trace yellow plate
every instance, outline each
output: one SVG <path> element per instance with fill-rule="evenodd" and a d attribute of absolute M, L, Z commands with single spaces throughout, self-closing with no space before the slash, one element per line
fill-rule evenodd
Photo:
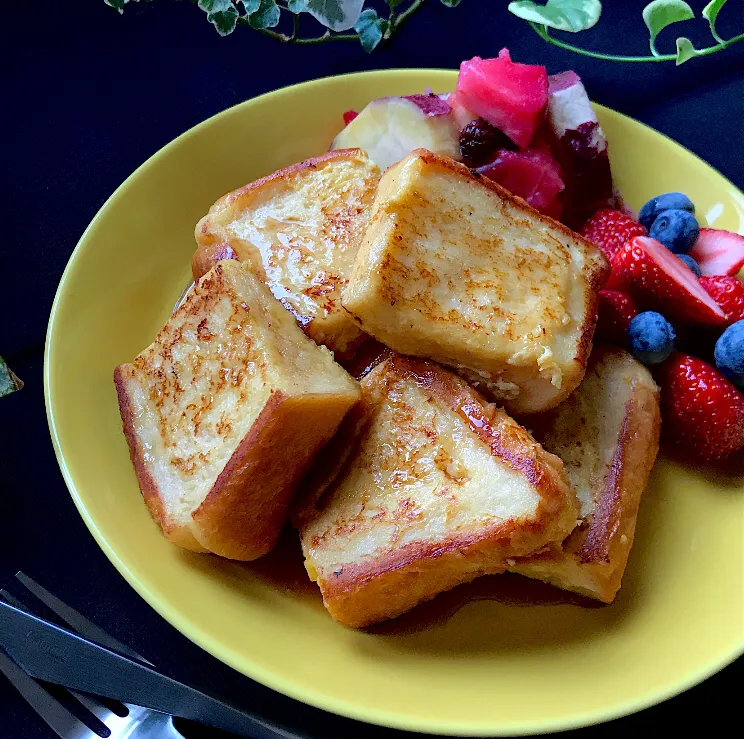
<path fill-rule="evenodd" d="M 232 108 L 187 132 L 147 161 L 111 196 L 83 235 L 63 275 L 50 317 L 45 367 L 46 400 L 51 433 L 62 472 L 79 511 L 105 553 L 134 588 L 173 625 L 199 645 L 240 672 L 301 701 L 365 721 L 426 732 L 477 735 L 531 733 L 581 726 L 636 711 L 685 690 L 733 660 L 744 649 L 744 486 L 741 475 L 683 468 L 665 460 L 658 463 L 642 505 L 636 543 L 621 594 L 610 607 L 581 608 L 542 586 L 510 576 L 491 577 L 447 595 L 373 634 L 353 631 L 335 624 L 325 612 L 315 587 L 305 578 L 292 537 L 266 559 L 249 566 L 181 552 L 162 538 L 141 500 L 121 429 L 112 377 L 114 365 L 130 360 L 150 342 L 167 317 L 189 276 L 195 223 L 221 194 L 288 164 L 323 151 L 340 128 L 341 113 L 379 96 L 452 89 L 457 75 L 450 71 L 396 70 L 329 78 L 283 89 Z M 609 138 L 616 182 L 633 207 L 659 192 L 683 190 L 693 198 L 702 222 L 744 232 L 744 195 L 702 161 L 665 137 L 622 115 L 600 107 L 601 122 Z"/>

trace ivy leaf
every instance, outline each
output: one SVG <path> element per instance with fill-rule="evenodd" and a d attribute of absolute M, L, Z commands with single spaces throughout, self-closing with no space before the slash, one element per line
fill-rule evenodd
<path fill-rule="evenodd" d="M 235 29 L 238 16 L 238 12 L 231 0 L 199 0 L 198 7 L 202 10 L 207 13 L 207 19 L 215 28 L 220 36 L 225 36 L 230 34 Z"/>
<path fill-rule="evenodd" d="M 7 365 L 0 355 L 0 397 L 7 395 L 23 388 L 24 383 L 19 379 Z"/>
<path fill-rule="evenodd" d="M 351 29 L 360 18 L 364 0 L 306 0 L 306 11 L 323 25 L 334 31 L 342 31 Z"/>
<path fill-rule="evenodd" d="M 233 3 L 232 0 L 198 0 L 198 7 L 205 12 L 209 14 L 213 13 L 224 12 L 233 7 Z"/>
<path fill-rule="evenodd" d="M 544 5 L 526 0 L 518 0 L 509 4 L 508 10 L 521 19 L 559 30 L 573 32 L 577 32 L 591 28 L 597 23 L 602 11 L 601 1 L 597 0 L 548 0 Z"/>
<path fill-rule="evenodd" d="M 375 10 L 371 9 L 365 9 L 353 27 L 359 36 L 361 44 L 365 52 L 370 53 L 375 49 L 382 39 L 387 28 L 387 20 L 379 18 Z"/>
<path fill-rule="evenodd" d="M 462 1 L 460 0 L 441 0 L 442 4 L 448 7 L 452 8 L 457 6 Z"/>
<path fill-rule="evenodd" d="M 674 23 L 694 18 L 694 13 L 690 6 L 683 0 L 653 0 L 644 9 L 642 15 L 650 34 L 650 48 L 653 56 L 659 56 L 655 43 L 658 34 L 666 27 Z"/>
<path fill-rule="evenodd" d="M 307 6 L 307 0 L 288 0 L 287 7 L 290 12 L 294 14 L 298 14 L 306 10 Z"/>
<path fill-rule="evenodd" d="M 676 57 L 676 65 L 678 66 L 698 55 L 698 51 L 694 47 L 690 40 L 685 37 L 679 37 L 676 41 L 677 56 Z"/>
<path fill-rule="evenodd" d="M 209 22 L 213 24 L 220 36 L 226 36 L 233 32 L 237 24 L 238 12 L 233 6 L 229 10 L 209 13 L 207 17 Z"/>
<path fill-rule="evenodd" d="M 719 36 L 716 30 L 716 25 L 717 17 L 721 9 L 725 4 L 727 0 L 711 0 L 704 8 L 702 12 L 703 17 L 708 21 L 712 36 L 720 43 L 724 43 L 723 39 Z"/>
<path fill-rule="evenodd" d="M 258 9 L 249 16 L 249 25 L 255 29 L 261 29 L 275 27 L 279 23 L 281 12 L 275 1 L 276 0 L 260 0 Z"/>
<path fill-rule="evenodd" d="M 244 7 L 246 15 L 250 16 L 258 10 L 260 6 L 260 0 L 240 0 L 240 1 Z"/>
<path fill-rule="evenodd" d="M 121 14 L 123 13 L 123 9 L 125 5 L 130 1 L 128 0 L 104 0 L 105 4 L 106 4 L 115 9 Z"/>

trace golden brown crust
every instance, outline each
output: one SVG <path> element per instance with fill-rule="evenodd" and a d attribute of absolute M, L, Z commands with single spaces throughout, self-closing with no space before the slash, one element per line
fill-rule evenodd
<path fill-rule="evenodd" d="M 311 557 L 305 566 L 321 588 L 326 606 L 335 619 L 349 626 L 362 626 L 393 617 L 449 588 L 483 574 L 504 571 L 507 557 L 543 546 L 548 541 L 559 541 L 572 526 L 577 514 L 576 500 L 569 488 L 561 460 L 541 448 L 525 429 L 518 426 L 501 410 L 489 404 L 457 376 L 428 361 L 392 355 L 374 370 L 374 380 L 384 376 L 385 388 L 404 378 L 424 388 L 434 401 L 452 409 L 499 461 L 525 477 L 541 498 L 531 520 L 512 519 L 432 541 L 419 541 L 377 552 L 373 558 L 346 564 L 331 573 L 315 572 Z M 305 531 L 317 512 L 324 509 L 335 480 L 347 474 L 356 464 L 356 449 L 362 432 L 377 407 L 377 399 L 366 392 L 360 404 L 348 415 L 334 441 L 323 453 L 309 480 L 304 500 L 294 518 L 296 524 Z M 326 533 L 312 538 L 312 547 L 323 546 Z"/>
<path fill-rule="evenodd" d="M 227 243 L 234 251 L 236 260 L 256 262 L 264 272 L 264 279 L 274 294 L 292 314 L 307 336 L 317 343 L 325 345 L 340 357 L 351 357 L 364 335 L 341 306 L 341 293 L 348 281 L 348 275 L 367 223 L 368 213 L 379 177 L 379 170 L 360 149 L 342 149 L 323 154 L 284 168 L 228 193 L 217 200 L 196 226 L 195 236 L 198 247 L 192 261 L 194 272 L 203 270 L 212 258 L 208 250 Z"/>
<path fill-rule="evenodd" d="M 329 353 L 305 338 L 250 266 L 229 260 L 219 262 L 196 286 L 151 344 L 130 364 L 119 366 L 114 373 L 124 430 L 139 483 L 147 505 L 169 539 L 186 548 L 243 560 L 255 559 L 273 546 L 286 517 L 289 499 L 312 456 L 334 434 L 345 413 L 359 398 L 358 385 L 333 361 Z"/>
<path fill-rule="evenodd" d="M 213 267 L 220 261 L 227 259 L 237 259 L 239 258 L 232 246 L 229 242 L 219 242 L 198 247 L 192 258 L 192 274 L 195 281 L 197 281 L 202 277 Z"/>
<path fill-rule="evenodd" d="M 522 198 L 514 194 L 488 177 L 483 176 L 472 170 L 462 163 L 448 157 L 442 157 L 424 149 L 417 149 L 412 152 L 410 156 L 416 156 L 426 163 L 437 165 L 480 184 L 495 192 L 504 199 L 513 203 L 516 207 L 529 211 L 531 216 L 559 231 L 565 235 L 582 243 L 589 251 L 599 255 L 603 268 L 598 277 L 601 281 L 601 286 L 605 283 L 610 271 L 610 265 L 605 255 L 595 244 L 562 223 L 536 210 Z M 601 279 L 602 271 L 606 275 Z"/>
<path fill-rule="evenodd" d="M 369 224 L 341 303 L 363 330 L 402 354 L 430 358 L 452 368 L 480 391 L 513 413 L 541 412 L 562 402 L 581 381 L 594 332 L 599 289 L 610 271 L 606 257 L 586 239 L 541 214 L 494 182 L 475 175 L 461 163 L 418 149 L 383 174 Z"/>
<path fill-rule="evenodd" d="M 286 519 L 289 502 L 311 459 L 336 430 L 348 406 L 347 398 L 290 398 L 280 391 L 273 394 L 217 479 L 205 499 L 192 515 L 194 535 L 208 550 L 230 559 L 249 560 L 256 559 L 272 549 Z M 298 464 L 297 459 L 308 462 Z"/>
<path fill-rule="evenodd" d="M 348 359 L 336 357 L 338 362 L 358 381 L 362 379 L 379 364 L 392 355 L 392 351 L 382 343 L 371 337 L 364 335 L 353 356 Z"/>
<path fill-rule="evenodd" d="M 563 479 L 563 464 L 559 458 L 543 449 L 525 428 L 513 423 L 511 418 L 502 410 L 488 403 L 483 397 L 454 374 L 444 371 L 432 362 L 394 355 L 389 360 L 392 373 L 411 379 L 420 386 L 426 388 L 458 414 L 468 425 L 470 429 L 490 450 L 492 455 L 526 477 L 532 486 L 540 495 L 538 522 L 548 513 L 552 514 L 563 507 L 567 496 L 565 483 Z"/>
<path fill-rule="evenodd" d="M 566 236 L 577 241 L 597 257 L 596 268 L 588 273 L 590 285 L 590 302 L 587 306 L 586 319 L 580 330 L 580 338 L 575 361 L 585 368 L 592 347 L 592 341 L 596 324 L 599 301 L 598 291 L 602 289 L 610 275 L 611 266 L 605 254 L 592 242 L 562 223 L 536 210 L 523 199 L 487 177 L 480 175 L 463 164 L 454 160 L 436 155 L 424 149 L 413 151 L 426 163 L 435 164 L 477 182 L 495 192 L 501 197 L 517 206 L 530 212 L 534 218 L 554 228 Z M 548 408 L 557 406 L 570 392 L 557 396 Z"/>
<path fill-rule="evenodd" d="M 338 159 L 343 160 L 350 155 L 361 154 L 361 149 L 339 149 L 324 153 L 281 169 L 226 194 L 217 200 L 209 209 L 209 214 L 200 220 L 196 228 L 197 244 L 204 245 L 222 240 L 218 234 L 212 232 L 209 215 L 250 196 L 258 192 L 268 184 L 281 181 L 299 174 L 316 169 L 321 164 Z"/>
<path fill-rule="evenodd" d="M 582 368 L 586 368 L 592 350 L 594 334 L 596 327 L 599 305 L 599 292 L 604 286 L 611 272 L 611 265 L 602 252 L 598 250 L 602 255 L 603 259 L 601 265 L 589 275 L 590 286 L 589 299 L 587 304 L 586 319 L 580 330 L 580 338 L 575 359 L 580 364 Z"/>
<path fill-rule="evenodd" d="M 207 551 L 186 527 L 174 525 L 166 515 L 157 485 L 144 461 L 144 450 L 134 427 L 134 415 L 127 385 L 127 381 L 133 377 L 133 364 L 124 364 L 116 367 L 114 374 L 114 381 L 117 393 L 124 434 L 128 444 L 131 459 L 143 498 L 152 516 L 160 526 L 167 538 L 177 545 L 195 552 L 203 553 Z"/>
<path fill-rule="evenodd" d="M 616 448 L 606 475 L 601 481 L 594 511 L 565 541 L 560 550 L 534 555 L 519 562 L 514 571 L 550 581 L 560 587 L 578 592 L 608 603 L 614 599 L 620 586 L 633 542 L 639 505 L 658 452 L 660 423 L 658 388 L 642 376 L 631 381 Z M 592 356 L 590 368 L 609 358 L 625 355 L 621 350 L 600 346 Z M 577 429 L 577 442 L 592 444 L 592 440 L 581 439 Z M 541 420 L 550 424 L 550 414 Z"/>
<path fill-rule="evenodd" d="M 622 574 L 632 543 L 640 500 L 658 452 L 660 425 L 658 393 L 648 387 L 635 382 L 626 407 L 626 412 L 618 448 L 593 517 L 586 531 L 577 536 L 576 543 L 570 542 L 570 551 L 577 551 L 581 562 L 610 564 Z"/>

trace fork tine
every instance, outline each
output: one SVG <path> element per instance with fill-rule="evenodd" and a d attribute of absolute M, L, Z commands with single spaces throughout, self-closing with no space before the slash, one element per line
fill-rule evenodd
<path fill-rule="evenodd" d="M 101 717 L 107 714 L 123 718 L 129 714 L 129 710 L 127 706 L 119 701 L 112 699 L 70 689 L 70 691 L 88 710 L 100 719 L 105 720 Z"/>
<path fill-rule="evenodd" d="M 113 713 L 97 699 L 89 694 L 74 690 L 70 690 L 69 692 L 92 714 L 103 723 Z"/>
<path fill-rule="evenodd" d="M 4 589 L 0 589 L 0 596 L 7 602 L 11 605 L 19 609 L 30 613 L 30 611 L 28 607 L 6 590 Z"/>
<path fill-rule="evenodd" d="M 20 571 L 16 573 L 16 578 L 35 596 L 54 612 L 71 627 L 88 640 L 93 641 L 105 647 L 152 666 L 150 662 L 126 645 L 116 639 L 78 612 L 63 602 L 24 573 Z M 21 606 L 22 610 L 28 611 L 28 609 Z"/>
<path fill-rule="evenodd" d="M 70 712 L 47 693 L 34 679 L 30 677 L 12 660 L 0 648 L 0 670 L 39 715 L 61 739 L 84 739 L 90 736 L 90 730 Z"/>

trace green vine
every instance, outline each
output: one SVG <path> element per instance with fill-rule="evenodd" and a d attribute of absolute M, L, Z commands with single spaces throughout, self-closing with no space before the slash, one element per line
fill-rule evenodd
<path fill-rule="evenodd" d="M 354 41 L 361 44 L 365 51 L 371 52 L 381 43 L 390 39 L 428 0 L 386 0 L 387 14 L 381 17 L 376 10 L 365 6 L 366 0 L 189 0 L 202 10 L 220 35 L 229 35 L 239 26 L 247 26 L 276 41 L 288 44 L 309 45 L 335 41 Z M 691 59 L 716 53 L 744 40 L 744 32 L 724 40 L 717 30 L 716 23 L 720 12 L 728 0 L 711 0 L 702 11 L 715 43 L 697 50 L 688 38 L 681 36 L 676 39 L 676 52 L 660 53 L 655 45 L 658 35 L 666 26 L 694 19 L 694 12 L 685 0 L 653 0 L 642 10 L 642 17 L 649 33 L 650 55 L 618 55 L 595 51 L 574 45 L 552 35 L 551 31 L 575 33 L 591 28 L 599 21 L 602 11 L 601 0 L 551 0 L 541 3 L 530 0 L 516 0 L 508 5 L 508 11 L 527 22 L 532 30 L 543 40 L 562 49 L 593 58 L 619 62 L 674 62 L 678 65 Z M 308 36 L 303 33 L 306 26 L 303 16 L 309 16 L 324 29 Z M 103 0 L 121 14 L 127 4 L 141 0 Z M 462 0 L 439 0 L 446 7 L 456 7 Z"/>
<path fill-rule="evenodd" d="M 387 16 L 382 17 L 373 9 L 364 7 L 365 0 L 189 0 L 207 14 L 207 19 L 221 36 L 229 35 L 239 26 L 247 26 L 270 38 L 284 44 L 310 45 L 334 41 L 356 41 L 368 52 L 373 51 L 380 43 L 390 39 L 427 0 L 385 0 L 387 7 Z M 301 15 L 311 15 L 325 30 L 313 35 L 303 35 Z M 103 0 L 121 14 L 127 4 L 141 0 Z M 447 7 L 456 7 L 461 0 L 439 0 Z M 288 31 L 278 30 L 278 26 L 285 24 L 286 17 L 292 17 Z"/>
<path fill-rule="evenodd" d="M 673 61 L 679 65 L 693 58 L 706 56 L 723 50 L 744 39 L 744 32 L 725 40 L 716 29 L 718 14 L 728 0 L 711 0 L 702 11 L 702 16 L 707 20 L 712 37 L 716 43 L 697 50 L 688 38 L 680 36 L 676 40 L 676 52 L 663 54 L 656 49 L 656 38 L 663 29 L 672 24 L 694 19 L 694 12 L 685 0 L 653 0 L 643 9 L 642 16 L 649 33 L 650 55 L 617 55 L 594 51 L 571 44 L 552 36 L 549 29 L 576 33 L 593 27 L 599 20 L 602 9 L 600 0 L 549 0 L 544 4 L 523 0 L 509 3 L 509 11 L 526 21 L 535 33 L 545 41 L 565 50 L 593 58 L 611 61 L 637 63 L 649 62 L 653 63 Z"/>

